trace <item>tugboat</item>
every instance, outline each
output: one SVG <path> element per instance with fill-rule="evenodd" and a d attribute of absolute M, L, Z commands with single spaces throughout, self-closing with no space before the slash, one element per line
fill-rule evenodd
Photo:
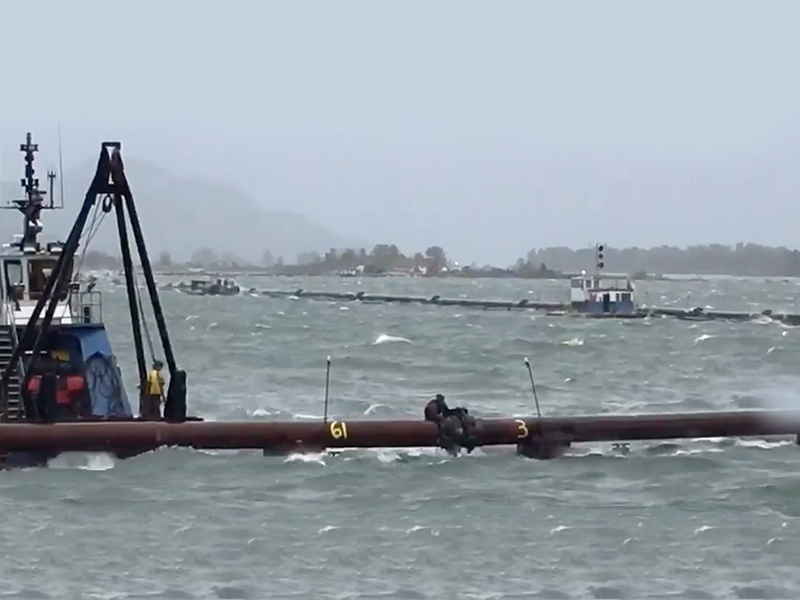
<path fill-rule="evenodd" d="M 634 297 L 635 291 L 629 275 L 618 275 L 600 274 L 605 266 L 603 258 L 604 245 L 598 243 L 595 247 L 596 269 L 595 274 L 588 274 L 584 269 L 579 276 L 571 278 L 570 283 L 571 290 L 570 303 L 570 308 L 573 313 L 580 316 L 600 318 L 604 317 L 631 318 L 637 318 L 645 316 L 638 310 Z"/>
<path fill-rule="evenodd" d="M 241 288 L 231 279 L 225 279 L 217 278 L 214 280 L 208 279 L 199 279 L 191 280 L 190 285 L 181 284 L 176 288 L 182 292 L 191 295 L 233 296 L 240 294 Z"/>
<path fill-rule="evenodd" d="M 96 227 L 105 215 L 115 209 L 119 233 L 140 384 L 139 389 L 144 391 L 148 369 L 141 330 L 146 324 L 134 273 L 125 214 L 127 209 L 169 370 L 170 384 L 164 407 L 164 419 L 176 421 L 186 420 L 185 372 L 177 370 L 138 219 L 119 153 L 120 144 L 113 142 L 103 144 L 96 174 L 67 241 L 40 242 L 42 211 L 63 208 L 63 190 L 60 207 L 53 202 L 54 171 L 47 174 L 50 183 L 49 202 L 43 200 L 47 193 L 39 189 L 39 180 L 35 177 L 34 160 L 38 148 L 29 133 L 20 148 L 25 157 L 24 197 L 1 208 L 18 210 L 23 216 L 23 233 L 0 250 L 0 397 L 0 422 L 25 424 L 76 421 L 139 420 L 132 412 L 119 368 L 103 321 L 101 292 L 95 290 L 95 281 L 80 278 L 81 256 L 76 254 L 90 213 L 94 210 L 91 228 Z M 4 453 L 0 440 L 0 466 L 42 466 L 57 453 Z M 156 363 L 155 348 L 150 344 L 151 361 Z"/>

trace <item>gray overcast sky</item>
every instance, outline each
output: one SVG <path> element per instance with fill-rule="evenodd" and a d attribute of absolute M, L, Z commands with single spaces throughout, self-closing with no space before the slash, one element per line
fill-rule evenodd
<path fill-rule="evenodd" d="M 509 263 L 532 247 L 556 245 L 584 246 L 599 240 L 617 246 L 749 241 L 797 246 L 800 143 L 800 97 L 796 61 L 800 53 L 800 1 L 576 2 L 448 1 L 359 2 L 138 0 L 134 2 L 0 0 L 0 145 L 6 178 L 19 159 L 11 154 L 28 128 L 53 149 L 57 124 L 61 123 L 67 165 L 94 159 L 101 139 L 119 138 L 127 155 L 158 162 L 177 173 L 235 180 L 267 208 L 296 210 L 344 235 L 419 250 L 437 242 L 462 261 Z"/>

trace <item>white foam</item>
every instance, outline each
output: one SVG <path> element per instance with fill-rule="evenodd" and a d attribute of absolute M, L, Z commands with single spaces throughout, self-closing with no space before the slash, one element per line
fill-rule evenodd
<path fill-rule="evenodd" d="M 48 461 L 48 467 L 56 469 L 76 469 L 92 471 L 104 471 L 116 467 L 116 460 L 111 454 L 107 453 L 66 452 L 60 454 L 55 458 Z"/>
<path fill-rule="evenodd" d="M 391 342 L 395 342 L 412 343 L 409 339 L 397 336 L 393 336 L 386 334 L 380 334 L 377 338 L 373 343 L 373 345 L 377 345 Z"/>

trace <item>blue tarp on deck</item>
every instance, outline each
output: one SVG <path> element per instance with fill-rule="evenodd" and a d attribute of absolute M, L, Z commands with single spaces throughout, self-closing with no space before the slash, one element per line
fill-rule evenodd
<path fill-rule="evenodd" d="M 131 410 L 123 384 L 120 370 L 110 344 L 106 330 L 101 327 L 82 328 L 76 327 L 69 332 L 79 340 L 85 368 L 86 378 L 92 404 L 92 413 L 97 416 L 131 416 Z"/>

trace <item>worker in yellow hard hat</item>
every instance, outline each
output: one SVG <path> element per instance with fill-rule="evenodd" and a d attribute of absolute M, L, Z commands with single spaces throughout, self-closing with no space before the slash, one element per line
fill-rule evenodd
<path fill-rule="evenodd" d="M 163 397 L 164 379 L 160 372 L 163 367 L 163 363 L 159 360 L 155 360 L 147 378 L 146 386 L 143 396 L 142 417 L 146 419 L 154 419 L 156 420 L 161 418 L 161 412 L 160 408 Z"/>

